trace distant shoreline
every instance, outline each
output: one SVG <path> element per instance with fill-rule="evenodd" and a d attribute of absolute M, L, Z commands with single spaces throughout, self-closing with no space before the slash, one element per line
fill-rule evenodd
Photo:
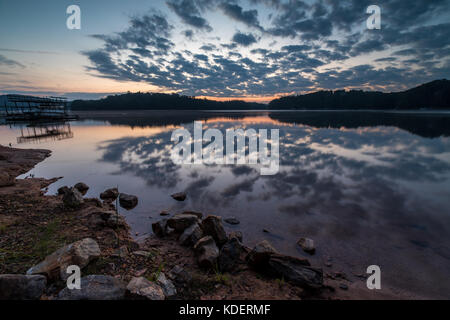
<path fill-rule="evenodd" d="M 407 113 L 428 114 L 439 114 L 446 113 L 450 114 L 450 108 L 448 109 L 427 109 L 425 110 L 409 109 L 400 110 L 396 109 L 385 109 L 381 110 L 371 109 L 310 109 L 242 109 L 125 109 L 105 110 L 101 109 L 83 110 L 73 110 L 73 114 L 94 113 L 119 113 L 152 112 L 164 111 L 185 112 L 206 112 L 213 113 L 222 112 L 226 113 L 245 112 L 243 113 L 252 112 L 262 113 L 283 112 L 347 112 L 390 113 L 409 114 Z"/>
<path fill-rule="evenodd" d="M 257 110 L 334 110 L 338 111 L 355 110 L 374 110 L 378 111 L 389 110 L 450 110 L 450 80 L 443 79 L 433 81 L 405 91 L 388 93 L 373 91 L 352 90 L 348 91 L 344 90 L 327 91 L 323 90 L 308 94 L 287 96 L 272 100 L 267 104 L 238 100 L 222 101 L 199 99 L 194 96 L 186 96 L 175 94 L 151 93 L 129 93 L 109 96 L 98 100 L 76 100 L 71 102 L 70 107 L 73 111 L 90 110 L 123 110 L 125 106 L 133 106 L 132 109 L 141 110 L 216 110 L 237 110 L 241 111 L 248 110 L 252 111 Z"/>

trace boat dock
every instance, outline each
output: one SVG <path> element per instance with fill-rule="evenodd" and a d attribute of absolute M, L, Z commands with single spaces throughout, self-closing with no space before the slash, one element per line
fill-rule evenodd
<path fill-rule="evenodd" d="M 79 116 L 70 115 L 68 109 L 68 103 L 66 98 L 62 97 L 37 97 L 33 96 L 9 94 L 9 95 L 0 96 L 0 115 L 6 119 L 6 121 L 29 121 L 52 120 L 62 120 L 64 121 L 77 120 Z"/>

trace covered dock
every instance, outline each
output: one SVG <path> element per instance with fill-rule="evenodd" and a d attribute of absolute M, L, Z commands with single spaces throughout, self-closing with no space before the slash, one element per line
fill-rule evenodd
<path fill-rule="evenodd" d="M 8 95 L 1 96 L 0 103 L 0 113 L 7 121 L 38 120 L 54 119 L 63 120 L 76 120 L 77 117 L 69 114 L 68 109 L 68 103 L 66 98 L 62 97 L 39 97 L 23 95 L 10 94 Z"/>

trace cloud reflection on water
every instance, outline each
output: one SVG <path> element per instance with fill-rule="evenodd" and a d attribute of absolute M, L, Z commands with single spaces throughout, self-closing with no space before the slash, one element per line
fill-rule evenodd
<path fill-rule="evenodd" d="M 440 272 L 442 266 L 450 267 L 450 200 L 445 190 L 450 190 L 450 139 L 446 137 L 427 139 L 394 127 L 336 128 L 316 128 L 304 125 L 290 125 L 282 126 L 269 122 L 250 124 L 237 119 L 223 122 L 208 121 L 208 127 L 222 129 L 231 128 L 280 129 L 280 172 L 273 176 L 260 176 L 258 166 L 174 165 L 170 158 L 171 130 L 146 137 L 129 137 L 103 142 L 100 147 L 103 152 L 102 161 L 118 163 L 121 171 L 132 173 L 145 180 L 148 185 L 162 188 L 187 190 L 192 206 L 204 208 L 206 212 L 226 216 L 233 215 L 244 221 L 240 228 L 253 234 L 248 237 L 251 243 L 258 240 L 257 229 L 266 224 L 276 229 L 278 245 L 295 254 L 289 243 L 293 243 L 302 235 L 313 237 L 335 255 L 366 262 L 376 260 L 402 268 L 413 265 L 416 269 L 407 272 Z M 393 282 L 403 278 L 392 271 Z M 434 260 L 427 265 L 422 263 L 430 257 Z M 184 126 L 192 132 L 192 122 Z M 445 285 L 450 288 L 448 280 Z"/>

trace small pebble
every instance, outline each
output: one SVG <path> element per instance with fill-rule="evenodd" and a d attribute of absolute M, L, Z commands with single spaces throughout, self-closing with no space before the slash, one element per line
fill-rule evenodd
<path fill-rule="evenodd" d="M 344 290 L 348 290 L 348 286 L 346 284 L 342 283 L 340 283 L 339 286 L 340 289 Z"/>
<path fill-rule="evenodd" d="M 240 221 L 234 217 L 232 217 L 224 219 L 225 222 L 232 225 L 236 225 L 240 223 Z"/>

